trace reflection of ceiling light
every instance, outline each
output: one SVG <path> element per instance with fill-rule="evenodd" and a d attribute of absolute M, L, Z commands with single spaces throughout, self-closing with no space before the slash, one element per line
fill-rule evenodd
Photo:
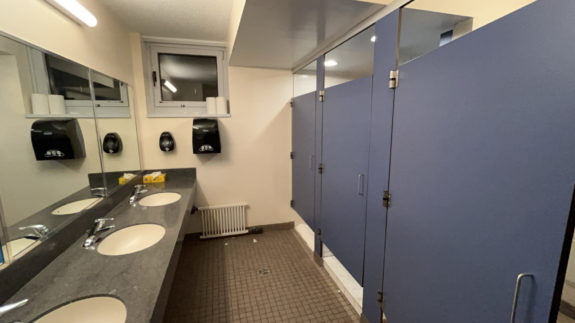
<path fill-rule="evenodd" d="M 301 75 L 302 78 L 307 78 L 310 76 L 308 75 Z"/>
<path fill-rule="evenodd" d="M 377 36 L 375 35 L 373 35 L 370 40 L 371 40 L 372 43 L 375 43 L 377 39 Z"/>
<path fill-rule="evenodd" d="M 170 82 L 167 79 L 164 83 L 164 87 L 165 85 L 171 92 L 175 93 L 177 92 L 177 88 Z"/>
<path fill-rule="evenodd" d="M 324 62 L 324 66 L 329 67 L 333 67 L 338 65 L 338 62 L 334 60 L 328 60 Z"/>
<path fill-rule="evenodd" d="M 82 5 L 75 0 L 44 0 L 59 10 L 78 23 L 82 23 L 90 27 L 95 27 L 98 22 L 96 17 L 87 9 Z"/>

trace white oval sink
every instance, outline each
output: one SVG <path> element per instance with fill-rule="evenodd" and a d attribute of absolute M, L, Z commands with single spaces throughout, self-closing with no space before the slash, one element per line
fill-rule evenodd
<path fill-rule="evenodd" d="M 141 224 L 128 227 L 117 231 L 111 234 L 100 243 L 97 250 L 100 254 L 111 256 L 125 255 L 137 252 L 149 248 L 161 240 L 165 234 L 165 229 L 163 226 L 155 224 Z"/>
<path fill-rule="evenodd" d="M 9 241 L 8 241 L 7 245 L 11 252 L 12 256 L 16 256 L 20 253 L 25 250 L 32 245 L 37 242 L 37 240 L 26 238 L 21 238 Z"/>
<path fill-rule="evenodd" d="M 150 195 L 145 197 L 140 200 L 139 204 L 143 206 L 161 206 L 169 204 L 176 202 L 181 199 L 181 195 L 177 193 L 167 192 L 165 193 L 158 193 Z"/>
<path fill-rule="evenodd" d="M 84 199 L 66 204 L 52 211 L 52 215 L 68 215 L 77 213 L 90 208 L 94 206 L 103 199 L 101 198 L 90 198 Z"/>
<path fill-rule="evenodd" d="M 72 302 L 56 309 L 39 318 L 35 323 L 99 323 L 103 322 L 110 323 L 125 323 L 127 316 L 127 311 L 125 306 L 122 301 L 113 297 L 99 296 L 97 297 L 92 297 Z"/>

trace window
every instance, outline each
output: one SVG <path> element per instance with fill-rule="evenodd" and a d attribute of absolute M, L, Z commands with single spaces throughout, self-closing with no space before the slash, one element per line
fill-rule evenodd
<path fill-rule="evenodd" d="M 63 96 L 67 114 L 79 117 L 93 117 L 93 104 L 98 115 L 104 117 L 130 117 L 130 112 L 127 85 L 121 81 L 91 70 L 86 67 L 63 58 L 34 49 L 29 49 L 29 60 L 33 72 L 34 92 L 39 93 Z M 95 101 L 92 101 L 90 78 L 92 82 Z"/>
<path fill-rule="evenodd" d="M 147 43 L 146 48 L 149 60 L 149 73 L 150 101 L 149 116 L 195 116 L 208 114 L 207 107 L 207 98 L 227 97 L 227 67 L 225 63 L 225 48 L 216 47 Z"/>

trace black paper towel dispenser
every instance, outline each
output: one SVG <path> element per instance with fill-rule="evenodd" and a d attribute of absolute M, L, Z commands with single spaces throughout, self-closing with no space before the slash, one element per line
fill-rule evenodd
<path fill-rule="evenodd" d="M 53 120 L 38 120 L 33 123 L 31 129 L 31 139 L 36 159 L 39 160 L 54 160 L 75 159 L 85 157 L 85 148 L 81 129 L 76 119 L 55 119 Z"/>
<path fill-rule="evenodd" d="M 221 153 L 221 147 L 217 119 L 194 119 L 193 124 L 193 153 L 196 154 L 217 153 Z"/>
<path fill-rule="evenodd" d="M 121 138 L 118 133 L 112 132 L 114 133 L 109 133 L 105 135 L 103 142 L 103 148 L 104 152 L 111 154 L 113 154 L 121 152 L 123 147 Z"/>

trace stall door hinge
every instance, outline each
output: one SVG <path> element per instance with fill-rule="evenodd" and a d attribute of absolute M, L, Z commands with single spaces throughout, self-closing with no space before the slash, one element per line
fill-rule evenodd
<path fill-rule="evenodd" d="M 323 174 L 324 167 L 322 163 L 320 163 L 318 167 L 318 172 L 319 174 Z"/>
<path fill-rule="evenodd" d="M 290 101 L 290 105 L 293 109 L 294 105 L 294 101 L 293 97 Z"/>
<path fill-rule="evenodd" d="M 295 201 L 294 200 L 290 200 L 290 207 L 292 207 L 292 209 L 295 205 Z"/>
<path fill-rule="evenodd" d="M 389 191 L 387 190 L 385 190 L 383 194 L 383 199 L 382 197 L 383 205 L 384 207 L 388 208 L 390 207 L 391 199 L 391 195 Z"/>
<path fill-rule="evenodd" d="M 399 79 L 399 71 L 397 70 L 391 70 L 389 76 L 389 88 L 392 89 L 396 89 L 398 85 Z"/>
<path fill-rule="evenodd" d="M 290 152 L 290 159 L 292 159 L 293 161 L 294 157 L 294 152 Z"/>
<path fill-rule="evenodd" d="M 319 93 L 319 100 L 320 102 L 324 102 L 325 98 L 325 90 L 320 90 Z"/>
<path fill-rule="evenodd" d="M 318 228 L 316 232 L 317 235 L 320 236 L 322 235 L 322 232 L 320 228 Z"/>

